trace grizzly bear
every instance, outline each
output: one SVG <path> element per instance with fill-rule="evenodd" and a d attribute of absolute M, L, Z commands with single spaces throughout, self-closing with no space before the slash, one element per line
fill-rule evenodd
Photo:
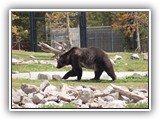
<path fill-rule="evenodd" d="M 99 80 L 102 73 L 104 70 L 114 81 L 116 78 L 116 76 L 111 62 L 108 56 L 108 55 L 105 54 L 104 51 L 98 48 L 93 47 L 87 48 L 83 48 L 73 47 L 68 51 L 60 56 L 57 62 L 57 68 L 61 68 L 67 65 L 71 65 L 72 66 L 72 70 L 71 70 L 64 75 L 63 78 L 64 79 L 68 79 L 70 77 L 77 76 L 77 80 L 81 80 L 82 74 L 82 67 L 89 68 L 89 69 L 93 69 L 95 73 L 95 77 L 91 80 Z"/>

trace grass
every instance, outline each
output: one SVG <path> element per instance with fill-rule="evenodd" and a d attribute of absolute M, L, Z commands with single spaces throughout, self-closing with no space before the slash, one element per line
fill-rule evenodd
<path fill-rule="evenodd" d="M 12 50 L 12 58 L 23 59 L 25 61 L 29 60 L 33 60 L 33 58 L 30 58 L 29 55 L 31 55 L 35 57 L 36 57 L 37 60 L 53 60 L 53 58 L 54 54 L 50 53 L 38 52 L 31 52 L 20 50 Z"/>
<path fill-rule="evenodd" d="M 65 83 L 72 86 L 86 85 L 90 86 L 94 86 L 96 89 L 103 90 L 109 85 L 111 84 L 109 83 L 114 83 L 112 84 L 123 86 L 135 88 L 143 88 L 148 89 L 148 77 L 146 76 L 142 76 L 144 77 L 128 77 L 123 79 L 119 79 L 115 81 L 111 82 L 113 81 L 105 80 L 83 80 L 79 81 L 73 80 L 69 80 L 55 81 L 49 80 L 50 84 L 51 84 L 58 87 L 59 86 L 63 83 Z M 16 78 L 18 79 L 12 79 L 12 88 L 16 88 L 19 89 L 22 83 L 30 84 L 38 86 L 40 86 L 40 84 L 45 80 L 36 80 L 24 79 L 20 79 Z"/>
<path fill-rule="evenodd" d="M 148 76 L 139 77 L 135 77 L 131 76 L 132 77 L 127 77 L 123 79 L 119 79 L 115 81 L 103 80 L 97 80 L 99 81 L 93 80 L 83 80 L 79 81 L 73 80 L 69 80 L 55 81 L 49 80 L 50 84 L 51 84 L 58 87 L 63 83 L 65 83 L 71 86 L 75 86 L 84 85 L 92 86 L 99 90 L 103 90 L 112 83 L 116 85 L 130 87 L 135 89 L 137 88 L 141 88 L 148 89 Z M 130 57 L 133 53 L 117 52 L 118 53 L 108 53 L 109 56 L 112 60 L 116 54 L 122 56 L 123 59 L 119 60 L 116 61 L 116 66 L 115 64 L 114 68 L 116 72 L 137 71 L 148 71 L 148 61 L 144 61 L 143 59 L 143 55 L 139 54 L 140 58 L 140 60 L 131 60 Z M 54 65 L 48 64 L 30 64 L 26 65 L 12 65 L 12 71 L 27 72 L 47 71 L 67 71 L 71 69 L 71 67 L 65 67 L 61 69 L 58 69 L 53 66 Z M 52 53 L 36 52 L 30 52 L 14 50 L 12 52 L 12 56 L 13 58 L 22 59 L 25 61 L 30 60 L 34 60 L 28 56 L 30 55 L 35 56 L 37 60 L 54 60 L 53 55 Z M 40 86 L 40 84 L 45 80 L 36 80 L 24 79 L 20 79 L 16 78 L 18 79 L 12 79 L 12 85 L 11 85 L 13 89 L 20 89 L 22 83 L 30 84 L 38 86 Z M 72 104 L 64 104 L 62 107 L 50 105 L 46 106 L 42 106 L 41 108 L 75 108 L 76 106 Z M 127 105 L 126 108 L 148 108 L 148 105 L 146 104 L 140 104 L 136 105 L 131 103 Z M 87 70 L 89 69 L 85 69 L 83 70 Z"/>
<path fill-rule="evenodd" d="M 115 53 L 108 53 L 109 56 L 112 60 L 116 54 L 122 56 L 122 59 L 116 61 L 116 65 L 114 65 L 114 68 L 116 72 L 137 71 L 148 71 L 148 61 L 143 60 L 143 55 L 141 54 L 139 54 L 140 58 L 140 60 L 131 60 L 130 57 L 133 53 L 123 52 L 119 52 Z M 59 69 L 55 68 L 53 65 L 49 64 L 33 64 L 31 65 L 12 65 L 12 71 L 27 72 L 48 71 L 67 71 L 71 69 L 71 67 L 66 67 Z M 12 57 L 15 58 L 22 59 L 26 61 L 28 60 L 32 60 L 33 59 L 28 56 L 31 55 L 35 56 L 37 60 L 54 60 L 53 55 L 52 53 L 36 52 L 28 52 L 24 51 L 12 50 Z M 83 70 L 87 70 L 89 69 L 85 69 Z"/>
<path fill-rule="evenodd" d="M 26 65 L 12 65 L 12 71 L 27 72 L 35 72 L 50 71 L 67 71 L 71 69 L 71 67 L 65 67 L 62 69 L 57 69 L 54 65 L 50 64 L 30 64 Z"/>
<path fill-rule="evenodd" d="M 141 54 L 137 54 L 141 57 L 140 58 L 139 60 L 131 60 L 130 57 L 133 53 L 123 52 L 119 52 L 115 53 L 110 53 L 107 55 L 111 56 L 109 57 L 113 59 L 115 55 L 119 55 L 123 57 L 122 58 L 121 60 L 117 60 L 116 62 L 116 66 L 114 66 L 116 72 L 117 70 L 117 72 L 124 71 L 148 71 L 148 61 L 143 60 L 143 55 Z"/>
<path fill-rule="evenodd" d="M 148 104 L 147 103 L 143 103 L 137 104 L 130 103 L 128 104 L 127 104 L 126 108 L 131 108 L 129 109 L 136 108 L 148 108 Z"/>

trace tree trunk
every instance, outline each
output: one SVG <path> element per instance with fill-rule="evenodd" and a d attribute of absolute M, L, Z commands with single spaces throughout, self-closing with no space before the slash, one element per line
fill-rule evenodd
<path fill-rule="evenodd" d="M 136 36 L 137 47 L 135 51 L 137 52 L 141 52 L 140 38 L 139 33 L 139 26 L 137 18 L 137 12 L 135 12 L 134 18 L 134 22 L 136 26 L 136 32 L 137 38 Z"/>
<path fill-rule="evenodd" d="M 67 41 L 69 44 L 69 48 L 72 48 L 73 46 L 73 45 L 70 35 L 70 25 L 69 20 L 70 22 L 68 13 L 67 11 L 66 16 L 66 23 L 67 23 L 66 27 L 67 31 L 67 36 L 66 34 Z"/>
<path fill-rule="evenodd" d="M 38 46 L 40 46 L 42 48 L 40 49 L 46 52 L 54 53 L 56 56 L 63 53 L 63 52 L 54 48 L 53 48 L 47 44 L 43 43 L 44 42 L 39 42 Z"/>

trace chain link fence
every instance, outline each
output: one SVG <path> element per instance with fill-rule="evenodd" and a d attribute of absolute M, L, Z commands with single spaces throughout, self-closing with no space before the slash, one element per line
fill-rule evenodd
<path fill-rule="evenodd" d="M 121 36 L 118 32 L 119 31 L 112 30 L 110 26 L 102 26 L 98 27 L 87 27 L 87 47 L 88 47 L 92 46 L 100 48 L 108 52 L 123 52 L 124 50 L 123 45 L 122 47 L 122 42 L 123 38 Z M 52 29 L 50 33 L 51 39 L 51 46 L 55 48 L 53 40 L 54 40 L 58 42 L 65 42 L 66 36 L 66 30 L 65 28 L 60 31 L 61 32 L 56 32 L 56 30 Z M 80 47 L 80 32 L 79 28 L 70 28 L 70 32 L 71 38 L 72 41 L 74 46 Z"/>
<path fill-rule="evenodd" d="M 119 33 L 117 32 L 119 31 L 112 30 L 110 26 L 102 26 L 98 27 L 87 27 L 87 45 L 88 47 L 91 46 L 97 47 L 102 49 L 108 52 L 123 52 L 124 50 L 122 45 L 122 41 L 123 39 Z"/>

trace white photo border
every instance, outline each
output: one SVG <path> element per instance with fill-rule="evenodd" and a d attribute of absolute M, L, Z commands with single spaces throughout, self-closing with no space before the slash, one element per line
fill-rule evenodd
<path fill-rule="evenodd" d="M 151 10 L 149 9 L 10 9 L 9 12 L 9 110 L 12 111 L 151 111 L 151 78 L 151 37 Z M 11 17 L 11 13 L 14 12 L 26 12 L 24 11 L 29 12 L 53 12 L 51 11 L 60 12 L 65 12 L 69 11 L 78 12 L 88 12 L 92 11 L 99 12 L 105 12 L 116 11 L 114 12 L 122 11 L 120 12 L 127 11 L 148 11 L 149 13 L 149 44 L 148 42 L 149 51 L 148 56 L 149 54 L 148 69 L 148 87 L 149 91 L 148 95 L 149 99 L 148 108 L 144 109 L 138 108 L 139 109 L 131 108 L 133 109 L 123 108 L 111 108 L 95 109 L 85 108 L 87 109 L 79 108 L 70 108 L 72 109 L 65 108 L 61 109 L 57 108 L 49 109 L 51 108 L 12 108 L 12 92 L 11 94 L 12 88 L 12 56 L 12 52 L 11 33 L 11 29 L 12 25 L 11 21 L 12 21 Z"/>

